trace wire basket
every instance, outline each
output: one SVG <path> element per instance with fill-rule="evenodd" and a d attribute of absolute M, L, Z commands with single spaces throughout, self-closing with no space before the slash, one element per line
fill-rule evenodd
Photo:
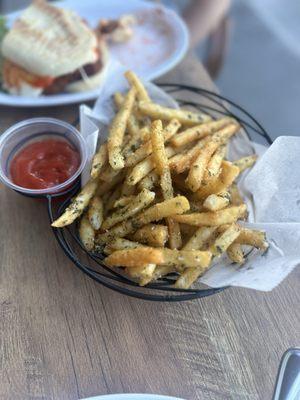
<path fill-rule="evenodd" d="M 105 255 L 103 254 L 86 251 L 79 238 L 78 233 L 77 224 L 75 223 L 67 227 L 57 229 L 53 227 L 53 232 L 59 244 L 66 255 L 74 264 L 78 268 L 97 282 L 113 290 L 126 295 L 146 300 L 157 301 L 184 301 L 209 296 L 217 293 L 223 291 L 226 287 L 216 288 L 210 288 L 198 282 L 193 288 L 187 289 L 182 289 L 174 288 L 174 283 L 177 277 L 175 273 L 165 276 L 155 282 L 149 284 L 144 287 L 139 286 L 138 283 L 131 280 L 119 270 L 108 268 L 103 262 Z M 272 141 L 270 137 L 265 130 L 246 110 L 220 95 L 210 91 L 185 85 L 173 84 L 162 84 L 161 87 L 168 93 L 172 94 L 181 106 L 189 106 L 209 114 L 214 117 L 227 115 L 233 117 L 238 120 L 244 129 L 250 140 L 258 141 L 266 145 L 270 145 Z M 53 222 L 63 212 L 70 202 L 72 198 L 80 189 L 80 181 L 77 181 L 76 185 L 64 193 L 47 196 L 48 204 L 48 211 L 50 222 Z"/>

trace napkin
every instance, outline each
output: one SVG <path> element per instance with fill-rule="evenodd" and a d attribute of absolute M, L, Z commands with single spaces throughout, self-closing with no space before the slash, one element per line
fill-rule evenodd
<path fill-rule="evenodd" d="M 280 137 L 268 148 L 251 142 L 244 132 L 237 135 L 231 140 L 229 150 L 229 159 L 234 160 L 257 151 L 260 156 L 255 166 L 249 171 L 244 172 L 238 184 L 247 204 L 249 211 L 249 222 L 243 224 L 247 227 L 266 231 L 269 248 L 265 253 L 255 249 L 249 251 L 246 263 L 242 267 L 231 263 L 226 254 L 216 260 L 210 270 L 206 272 L 200 281 L 211 287 L 234 286 L 245 287 L 263 291 L 270 291 L 280 283 L 300 262 L 300 164 L 299 160 L 300 148 L 300 138 L 294 137 Z M 93 109 L 81 105 L 80 112 L 81 133 L 86 138 L 89 157 L 82 179 L 83 184 L 88 180 L 92 157 L 96 150 L 96 146 L 103 142 L 107 137 L 108 125 L 114 114 L 112 95 L 117 91 L 123 92 L 128 89 L 128 84 L 123 76 L 125 69 L 115 62 L 109 70 L 109 75 L 103 85 L 99 96 Z M 169 107 L 178 107 L 173 98 L 152 83 L 144 82 L 151 97 L 154 101 Z"/>

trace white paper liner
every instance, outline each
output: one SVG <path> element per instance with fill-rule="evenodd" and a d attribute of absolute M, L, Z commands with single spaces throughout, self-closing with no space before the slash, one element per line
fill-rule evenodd
<path fill-rule="evenodd" d="M 264 254 L 257 250 L 248 248 L 250 253 L 247 257 L 247 262 L 241 267 L 231 263 L 226 255 L 219 259 L 200 280 L 211 287 L 236 286 L 245 287 L 263 291 L 270 291 L 280 283 L 300 262 L 300 164 L 299 160 L 300 148 L 300 138 L 294 137 L 279 137 L 268 150 L 263 146 L 250 142 L 246 134 L 238 134 L 230 141 L 229 158 L 233 160 L 251 154 L 255 151 L 261 156 L 252 170 L 244 173 L 238 185 L 245 198 L 249 211 L 249 221 L 245 226 L 256 229 L 265 230 L 270 247 Z M 98 139 L 98 145 L 107 139 L 107 127 L 114 114 L 112 95 L 117 91 L 125 92 L 129 87 L 123 75 L 125 69 L 117 63 L 110 67 L 109 75 L 102 87 L 101 92 L 92 110 L 85 106 L 80 106 L 80 117 L 81 133 L 86 139 L 89 156 L 87 165 L 82 176 L 82 184 L 88 180 L 92 157 L 95 153 Z M 156 86 L 150 83 L 145 83 L 151 97 L 156 102 L 171 107 L 177 107 L 176 103 L 171 97 Z"/>

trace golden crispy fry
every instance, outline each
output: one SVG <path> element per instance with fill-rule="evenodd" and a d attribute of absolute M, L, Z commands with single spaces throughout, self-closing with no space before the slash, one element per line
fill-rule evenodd
<path fill-rule="evenodd" d="M 175 198 L 158 203 L 152 206 L 137 216 L 129 220 L 123 222 L 114 227 L 109 231 L 103 234 L 99 234 L 96 239 L 98 244 L 102 244 L 107 242 L 113 238 L 118 237 L 123 237 L 137 230 L 143 226 L 148 224 L 151 222 L 158 221 L 170 216 L 181 214 L 189 210 L 189 203 L 187 199 L 183 196 L 177 196 Z"/>
<path fill-rule="evenodd" d="M 134 114 L 135 113 L 133 113 L 129 115 L 127 123 L 127 128 L 128 132 L 131 136 L 132 137 L 137 137 L 139 134 L 140 129 L 138 120 L 137 119 Z M 124 101 L 124 99 L 123 95 L 119 92 L 116 92 L 114 96 L 115 103 L 118 108 L 119 109 L 120 109 Z"/>
<path fill-rule="evenodd" d="M 210 121 L 187 129 L 175 136 L 171 141 L 172 145 L 179 147 L 196 140 L 202 139 L 204 137 L 210 135 L 215 132 L 232 122 L 232 118 L 225 117 L 215 121 Z"/>
<path fill-rule="evenodd" d="M 103 221 L 103 211 L 104 213 L 103 207 L 103 203 L 101 198 L 97 196 L 94 196 L 91 201 L 89 205 L 88 211 L 87 213 L 89 221 L 94 230 L 99 230 Z"/>
<path fill-rule="evenodd" d="M 145 188 L 149 190 L 151 190 L 156 186 L 157 186 L 159 182 L 159 178 L 158 174 L 154 171 L 152 171 L 141 180 L 138 184 L 138 186 L 140 189 L 141 190 Z"/>
<path fill-rule="evenodd" d="M 230 201 L 232 205 L 239 205 L 243 203 L 244 203 L 244 199 L 242 197 L 240 193 L 237 185 L 236 184 L 232 184 L 228 190 L 230 194 Z"/>
<path fill-rule="evenodd" d="M 97 186 L 97 182 L 92 180 L 85 185 L 81 191 L 75 198 L 71 203 L 65 210 L 63 214 L 55 221 L 52 224 L 52 226 L 58 228 L 63 227 L 69 225 L 73 222 L 82 214 L 84 210 L 87 206 L 90 200 L 94 196 Z"/>
<path fill-rule="evenodd" d="M 243 253 L 242 246 L 238 243 L 233 243 L 228 247 L 227 252 L 227 254 L 230 259 L 235 263 L 242 264 L 245 262 L 244 254 Z"/>
<path fill-rule="evenodd" d="M 238 206 L 232 206 L 225 209 L 214 212 L 192 213 L 194 214 L 177 215 L 173 217 L 176 221 L 180 223 L 184 223 L 196 226 L 217 226 L 226 224 L 230 224 L 237 221 L 239 219 L 245 217 L 246 211 L 247 209 L 245 204 Z"/>
<path fill-rule="evenodd" d="M 124 168 L 124 158 L 122 154 L 122 148 L 123 140 L 129 116 L 131 114 L 136 94 L 136 90 L 133 88 L 128 92 L 120 109 L 115 116 L 111 124 L 109 129 L 108 142 L 108 149 L 109 163 L 113 169 L 120 169 Z"/>
<path fill-rule="evenodd" d="M 208 266 L 204 267 L 200 267 L 186 268 L 176 281 L 174 287 L 177 288 L 182 289 L 186 289 L 190 288 L 193 283 L 208 269 Z"/>
<path fill-rule="evenodd" d="M 132 249 L 140 247 L 143 247 L 143 245 L 137 242 L 134 242 L 127 239 L 121 238 L 115 238 L 106 245 L 104 249 L 104 253 L 107 254 L 111 254 L 115 251 L 120 250 Z"/>
<path fill-rule="evenodd" d="M 135 73 L 131 71 L 127 71 L 125 74 L 125 76 L 128 81 L 130 85 L 136 89 L 137 95 L 138 100 L 147 102 L 151 102 L 151 100 L 143 84 L 136 74 Z"/>
<path fill-rule="evenodd" d="M 164 143 L 164 139 L 162 131 L 162 124 L 160 120 L 152 122 L 152 133 L 151 138 L 153 153 L 153 158 L 157 172 L 160 176 L 160 183 L 162 191 L 163 197 L 165 200 L 173 198 L 174 194 L 173 190 L 172 183 L 171 175 L 168 163 L 168 158 L 166 154 Z M 167 222 L 169 230 L 169 244 L 172 249 L 181 247 L 182 243 L 179 224 L 174 221 L 168 217 Z"/>
<path fill-rule="evenodd" d="M 253 166 L 257 159 L 258 158 L 257 155 L 252 155 L 240 159 L 232 163 L 239 168 L 240 172 L 243 172 L 244 170 Z"/>
<path fill-rule="evenodd" d="M 203 203 L 203 207 L 211 211 L 215 211 L 220 210 L 228 206 L 230 202 L 230 195 L 229 193 L 225 191 L 218 194 L 212 194 L 207 197 Z"/>
<path fill-rule="evenodd" d="M 218 237 L 214 243 L 210 248 L 211 252 L 216 256 L 218 256 L 225 252 L 228 248 L 235 240 L 238 237 L 240 232 L 240 228 L 238 224 L 233 223 Z"/>
<path fill-rule="evenodd" d="M 164 253 L 160 249 L 148 247 L 139 247 L 134 249 L 122 250 L 118 250 L 114 252 L 104 259 L 106 265 L 112 267 L 130 267 L 128 268 L 135 267 L 144 266 L 148 264 L 162 264 L 164 261 Z"/>
<path fill-rule="evenodd" d="M 135 196 L 131 195 L 133 196 L 124 196 L 117 199 L 114 203 L 114 208 L 122 207 L 126 206 L 131 203 Z"/>
<path fill-rule="evenodd" d="M 240 125 L 237 123 L 231 123 L 212 135 L 212 140 L 216 141 L 221 144 L 225 144 L 230 138 L 240 130 Z"/>
<path fill-rule="evenodd" d="M 196 199 L 204 199 L 211 194 L 219 193 L 226 190 L 233 182 L 239 173 L 239 169 L 231 163 L 223 160 L 222 165 L 222 171 L 220 175 L 215 179 L 211 180 L 208 184 L 202 186 L 194 195 Z"/>
<path fill-rule="evenodd" d="M 156 268 L 156 264 L 148 264 L 142 266 L 126 268 L 125 272 L 129 275 L 128 276 L 134 279 L 138 279 L 141 286 L 144 286 L 143 282 L 147 281 L 152 278 L 154 272 Z"/>
<path fill-rule="evenodd" d="M 154 164 L 152 160 L 152 156 L 150 155 L 142 161 L 135 165 L 131 172 L 127 175 L 126 180 L 126 182 L 130 185 L 134 185 L 136 184 L 154 169 Z M 168 158 L 169 158 L 177 152 L 174 149 L 170 147 L 166 147 L 166 154 Z"/>
<path fill-rule="evenodd" d="M 212 255 L 210 251 L 186 250 L 173 250 L 166 248 L 161 250 L 163 254 L 163 261 L 160 263 L 157 262 L 157 264 L 162 264 L 172 266 L 178 270 L 182 270 L 183 268 L 198 267 L 202 267 L 207 268 L 210 263 Z"/>
<path fill-rule="evenodd" d="M 204 178 L 203 179 L 205 183 L 208 183 L 211 179 L 212 178 L 218 176 L 221 172 L 221 168 L 222 162 L 226 154 L 226 145 L 221 145 L 212 156 L 207 166 L 207 168 L 204 174 Z"/>
<path fill-rule="evenodd" d="M 121 195 L 124 196 L 129 196 L 129 197 L 134 194 L 136 190 L 135 186 L 129 185 L 124 181 L 124 182 L 121 189 Z"/>
<path fill-rule="evenodd" d="M 127 167 L 136 165 L 139 162 L 151 154 L 152 152 L 151 133 L 150 136 L 150 140 L 146 142 L 127 158 L 125 165 Z M 180 126 L 180 123 L 175 119 L 174 119 L 169 122 L 169 124 L 164 128 L 163 132 L 164 142 L 166 142 L 176 133 Z"/>
<path fill-rule="evenodd" d="M 86 250 L 91 251 L 93 250 L 94 246 L 95 232 L 91 224 L 90 223 L 88 218 L 86 214 L 81 218 L 79 226 L 79 236 L 82 243 Z"/>
<path fill-rule="evenodd" d="M 196 230 L 196 232 L 192 235 L 188 241 L 182 249 L 183 250 L 201 250 L 208 242 L 211 238 L 215 231 L 216 231 L 217 227 L 200 227 L 200 228 Z"/>
<path fill-rule="evenodd" d="M 201 139 L 198 143 L 191 148 L 183 152 L 180 152 L 172 157 L 169 161 L 169 165 L 170 169 L 178 174 L 180 174 L 190 169 L 190 167 L 193 162 L 197 157 L 204 146 L 212 140 L 208 137 L 204 137 L 206 138 Z"/>
<path fill-rule="evenodd" d="M 94 156 L 92 162 L 91 173 L 91 177 L 92 179 L 96 179 L 99 175 L 101 171 L 106 164 L 108 160 L 108 156 L 107 145 L 105 142 L 104 144 L 102 144 L 97 152 Z"/>
<path fill-rule="evenodd" d="M 144 208 L 148 206 L 155 198 L 155 193 L 144 189 L 126 206 L 122 208 L 117 210 L 107 217 L 102 224 L 102 230 L 106 230 L 110 228 L 118 223 L 123 221 L 131 217 L 139 212 Z"/>
<path fill-rule="evenodd" d="M 235 241 L 235 243 L 237 243 L 245 245 L 249 245 L 258 248 L 262 250 L 266 250 L 269 246 L 269 245 L 266 239 L 266 235 L 265 232 L 256 230 L 246 229 L 248 228 L 243 228 Z"/>
<path fill-rule="evenodd" d="M 158 267 L 157 265 L 152 275 L 147 278 L 142 278 L 139 282 L 140 286 L 144 286 L 148 284 L 152 281 L 155 281 L 161 278 L 166 275 L 171 274 L 169 273 L 175 272 L 175 268 L 173 266 L 169 266 L 159 265 Z"/>
<path fill-rule="evenodd" d="M 135 241 L 147 244 L 150 246 L 157 247 L 164 247 L 168 239 L 168 229 L 165 225 L 155 224 L 148 224 L 139 229 L 132 235 L 132 239 Z"/>
<path fill-rule="evenodd" d="M 200 188 L 204 175 L 206 169 L 210 159 L 213 154 L 219 145 L 217 142 L 211 141 L 204 146 L 195 160 L 192 164 L 186 182 L 187 186 L 191 191 L 195 192 Z"/>
<path fill-rule="evenodd" d="M 168 121 L 175 118 L 182 124 L 189 126 L 198 125 L 201 123 L 206 122 L 211 120 L 211 117 L 209 115 L 198 112 L 198 113 L 186 110 L 169 108 L 156 104 L 152 103 L 148 103 L 144 101 L 140 101 L 138 104 L 138 109 L 144 114 L 154 119 L 159 119 Z"/>

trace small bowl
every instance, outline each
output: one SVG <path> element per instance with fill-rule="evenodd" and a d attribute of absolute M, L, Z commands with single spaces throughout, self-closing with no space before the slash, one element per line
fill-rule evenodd
<path fill-rule="evenodd" d="M 64 191 L 73 185 L 81 173 L 86 163 L 87 159 L 86 142 L 75 127 L 65 122 L 57 119 L 44 117 L 46 118 L 33 118 L 22 121 L 12 126 L 3 133 L 0 137 L 0 180 L 8 187 L 22 194 L 37 197 L 49 194 L 56 194 Z M 64 139 L 74 147 L 80 153 L 80 165 L 74 174 L 66 181 L 58 185 L 43 189 L 30 189 L 19 186 L 12 182 L 10 175 L 10 164 L 15 155 L 23 148 L 29 144 L 38 141 L 49 139 L 50 138 Z"/>

